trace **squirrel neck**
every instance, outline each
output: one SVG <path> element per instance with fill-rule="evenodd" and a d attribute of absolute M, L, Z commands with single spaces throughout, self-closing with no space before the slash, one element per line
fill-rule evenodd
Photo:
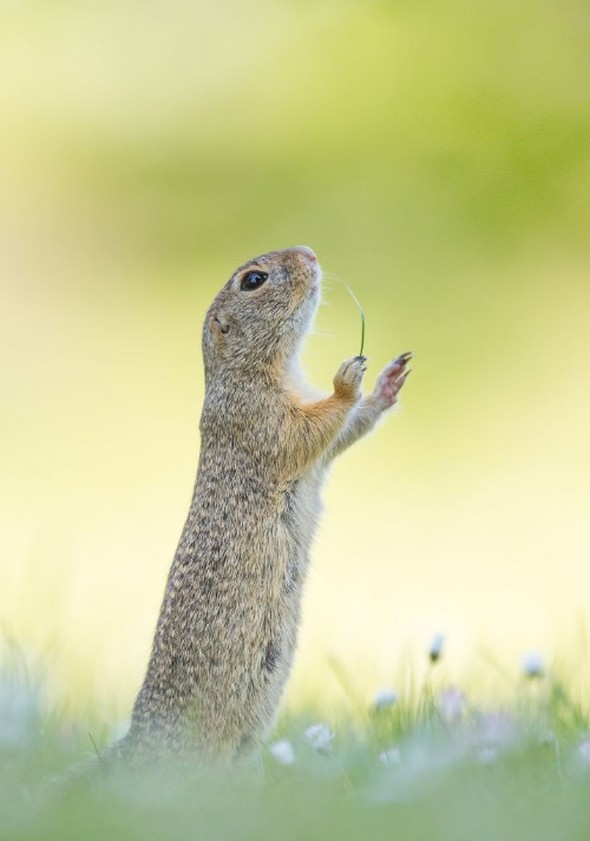
<path fill-rule="evenodd" d="M 267 348 L 266 353 L 257 348 L 256 353 L 251 353 L 246 349 L 213 363 L 205 361 L 205 386 L 207 395 L 213 391 L 230 391 L 234 396 L 238 388 L 253 388 L 259 391 L 268 389 L 279 388 L 287 381 L 299 378 L 299 352 L 301 343 L 300 339 L 295 342 Z"/>

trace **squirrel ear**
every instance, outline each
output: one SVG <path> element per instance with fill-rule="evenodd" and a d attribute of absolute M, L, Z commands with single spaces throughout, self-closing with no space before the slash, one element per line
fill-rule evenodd
<path fill-rule="evenodd" d="M 219 334 L 226 334 L 229 332 L 230 328 L 229 324 L 223 313 L 218 312 L 212 316 L 211 321 L 211 329 L 213 334 L 217 339 L 219 336 Z"/>

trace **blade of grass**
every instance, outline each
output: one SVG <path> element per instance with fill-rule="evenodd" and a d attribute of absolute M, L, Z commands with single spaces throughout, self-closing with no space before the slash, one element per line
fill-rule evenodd
<path fill-rule="evenodd" d="M 365 341 L 365 314 L 363 309 L 357 297 L 350 286 L 346 282 L 344 285 L 348 291 L 350 295 L 354 301 L 359 311 L 361 318 L 361 344 L 359 354 L 359 356 L 363 356 L 364 347 Z"/>

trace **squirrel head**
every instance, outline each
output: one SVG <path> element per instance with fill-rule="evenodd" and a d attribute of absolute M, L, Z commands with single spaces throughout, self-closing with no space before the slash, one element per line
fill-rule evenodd
<path fill-rule="evenodd" d="M 315 253 L 305 245 L 295 247 L 258 256 L 239 267 L 216 297 L 206 316 L 203 331 L 203 352 L 206 380 L 232 372 L 233 376 L 264 373 L 283 369 L 297 352 L 300 343 L 307 332 L 319 304 L 321 272 Z"/>

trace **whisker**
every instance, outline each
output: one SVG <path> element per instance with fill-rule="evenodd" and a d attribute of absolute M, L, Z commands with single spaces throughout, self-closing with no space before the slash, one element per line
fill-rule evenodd
<path fill-rule="evenodd" d="M 338 334 L 334 331 L 321 328 L 313 327 L 310 331 L 311 335 L 316 336 L 323 338 L 333 338 Z"/>

